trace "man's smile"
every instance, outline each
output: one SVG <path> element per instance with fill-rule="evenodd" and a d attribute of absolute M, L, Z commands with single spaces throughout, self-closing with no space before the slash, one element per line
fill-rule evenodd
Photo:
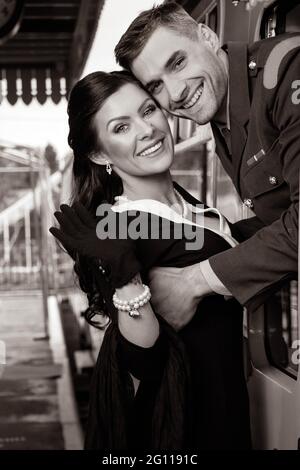
<path fill-rule="evenodd" d="M 185 109 L 188 109 L 195 105 L 197 103 L 201 96 L 203 91 L 203 80 L 202 82 L 190 99 L 181 106 Z"/>

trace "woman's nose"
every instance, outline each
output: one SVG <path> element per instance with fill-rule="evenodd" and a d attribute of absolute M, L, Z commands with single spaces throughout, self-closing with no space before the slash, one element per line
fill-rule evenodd
<path fill-rule="evenodd" d="M 141 140 L 147 138 L 152 137 L 154 130 L 154 128 L 150 121 L 142 120 L 138 123 L 138 138 Z"/>

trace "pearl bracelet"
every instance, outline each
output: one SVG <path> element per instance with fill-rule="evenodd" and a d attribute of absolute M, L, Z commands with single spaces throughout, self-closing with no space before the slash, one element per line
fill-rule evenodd
<path fill-rule="evenodd" d="M 130 300 L 122 300 L 118 298 L 116 292 L 113 296 L 113 303 L 116 308 L 120 311 L 128 312 L 129 316 L 132 317 L 139 317 L 140 313 L 137 309 L 145 305 L 150 300 L 151 296 L 150 290 L 148 286 L 144 284 L 143 283 L 144 291 L 141 295 L 140 295 Z"/>

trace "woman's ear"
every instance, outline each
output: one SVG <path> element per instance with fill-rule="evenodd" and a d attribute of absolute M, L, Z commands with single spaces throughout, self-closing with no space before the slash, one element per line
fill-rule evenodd
<path fill-rule="evenodd" d="M 204 41 L 205 42 L 207 46 L 211 47 L 216 53 L 220 47 L 220 44 L 219 39 L 217 35 L 214 31 L 204 24 L 202 23 L 201 22 L 198 26 L 198 37 L 200 41 Z"/>
<path fill-rule="evenodd" d="M 100 152 L 98 152 L 90 155 L 89 158 L 93 163 L 100 165 L 106 165 L 108 161 L 107 157 L 104 153 Z"/>

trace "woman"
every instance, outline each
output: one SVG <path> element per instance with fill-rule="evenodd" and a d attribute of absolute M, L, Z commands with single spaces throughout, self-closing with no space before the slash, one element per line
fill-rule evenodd
<path fill-rule="evenodd" d="M 203 449 L 245 449 L 250 447 L 248 400 L 242 361 L 242 309 L 233 299 L 227 300 L 217 295 L 208 297 L 200 302 L 197 312 L 187 326 L 177 333 L 155 314 L 151 307 L 149 290 L 141 284 L 147 280 L 147 271 L 154 266 L 183 266 L 196 263 L 235 244 L 228 223 L 213 209 L 200 209 L 195 206 L 200 203 L 172 181 L 169 169 L 172 163 L 174 154 L 173 142 L 167 120 L 157 105 L 133 77 L 124 72 L 103 73 L 96 72 L 79 81 L 71 92 L 68 109 L 70 130 L 69 141 L 74 153 L 74 199 L 72 208 L 65 205 L 55 214 L 61 229 L 51 228 L 51 232 L 57 237 L 76 260 L 75 267 L 82 290 L 86 292 L 90 303 L 87 315 L 90 322 L 95 312 L 104 313 L 110 319 L 95 369 L 91 393 L 89 422 L 86 439 L 86 448 L 119 449 L 133 448 L 179 450 L 195 447 Z M 97 238 L 104 230 L 99 230 L 98 219 L 91 216 L 104 201 L 114 205 L 107 212 L 105 221 L 127 229 L 126 239 L 116 239 L 112 236 L 101 241 Z M 159 238 L 148 235 L 132 241 L 132 210 L 146 217 L 149 232 L 155 225 L 160 234 Z M 187 231 L 178 239 L 178 227 L 185 228 L 192 227 L 195 235 L 204 235 L 203 247 L 186 249 Z M 164 237 L 165 221 L 168 221 L 169 235 Z"/>

